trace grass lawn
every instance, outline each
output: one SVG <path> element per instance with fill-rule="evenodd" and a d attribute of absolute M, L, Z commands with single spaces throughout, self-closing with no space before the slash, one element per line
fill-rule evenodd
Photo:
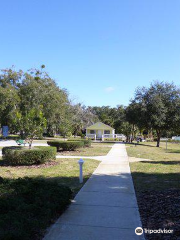
<path fill-rule="evenodd" d="M 168 143 L 168 150 L 166 150 L 166 143 L 162 142 L 159 149 L 156 147 L 156 143 L 142 143 L 136 146 L 132 144 L 126 144 L 128 156 L 133 157 L 139 158 L 150 159 L 148 161 L 132 162 L 130 166 L 135 187 L 138 203 L 143 224 L 143 228 L 156 229 L 161 228 L 172 229 L 175 231 L 172 235 L 166 234 L 162 235 L 158 234 L 146 234 L 147 239 L 177 239 L 180 235 L 180 202 L 179 198 L 180 194 L 180 144 Z"/>
<path fill-rule="evenodd" d="M 17 179 L 17 178 L 30 177 L 34 178 L 38 177 L 46 179 L 48 181 L 55 181 L 59 183 L 60 184 L 64 184 L 72 189 L 73 193 L 76 194 L 82 186 L 82 185 L 84 185 L 79 183 L 79 168 L 78 159 L 57 159 L 54 165 L 48 165 L 48 164 L 29 166 L 9 167 L 0 167 L 0 176 L 4 178 Z M 96 160 L 88 159 L 86 159 L 84 164 L 83 166 L 84 182 L 89 178 L 95 169 L 96 169 L 100 162 Z"/>
<path fill-rule="evenodd" d="M 8 166 L 0 166 L 0 239 L 5 240 L 9 239 L 36 240 L 42 239 L 43 236 L 47 227 L 55 221 L 66 208 L 70 201 L 80 189 L 84 185 L 79 183 L 79 164 L 77 163 L 78 159 L 58 159 L 55 161 L 40 165 L 12 167 Z M 99 164 L 100 162 L 96 160 L 86 159 L 84 165 L 83 164 L 84 182 L 85 183 Z M 69 189 L 69 187 L 72 191 L 72 194 Z"/>
<path fill-rule="evenodd" d="M 58 155 L 62 155 L 75 156 L 102 156 L 107 155 L 107 154 L 110 150 L 113 145 L 113 143 L 92 143 L 91 147 L 83 148 L 79 149 L 75 151 L 58 152 Z"/>

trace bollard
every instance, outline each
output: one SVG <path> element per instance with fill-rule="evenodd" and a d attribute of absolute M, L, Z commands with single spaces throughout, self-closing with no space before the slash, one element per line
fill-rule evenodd
<path fill-rule="evenodd" d="M 80 169 L 79 178 L 79 182 L 82 183 L 83 183 L 83 163 L 84 163 L 83 159 L 81 159 L 78 161 Z"/>

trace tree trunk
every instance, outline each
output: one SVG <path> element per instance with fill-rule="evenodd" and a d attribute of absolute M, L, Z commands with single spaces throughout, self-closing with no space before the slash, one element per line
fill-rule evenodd
<path fill-rule="evenodd" d="M 32 147 L 32 144 L 33 140 L 30 139 L 29 142 L 29 149 L 33 148 Z"/>
<path fill-rule="evenodd" d="M 160 145 L 161 132 L 157 130 L 156 129 L 157 135 L 157 147 L 161 146 Z"/>

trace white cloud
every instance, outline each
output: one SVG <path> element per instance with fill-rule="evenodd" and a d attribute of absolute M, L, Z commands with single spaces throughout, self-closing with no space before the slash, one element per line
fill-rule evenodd
<path fill-rule="evenodd" d="M 115 89 L 112 87 L 108 87 L 104 89 L 106 93 L 107 92 L 110 93 L 108 92 L 113 92 Z"/>

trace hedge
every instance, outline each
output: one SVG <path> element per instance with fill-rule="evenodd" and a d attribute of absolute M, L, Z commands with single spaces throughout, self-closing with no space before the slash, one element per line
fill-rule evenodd
<path fill-rule="evenodd" d="M 83 143 L 84 141 L 84 146 L 87 147 L 91 147 L 91 140 L 90 139 L 86 140 L 84 138 Z"/>
<path fill-rule="evenodd" d="M 5 147 L 2 149 L 3 159 L 4 161 L 11 165 L 27 165 L 40 164 L 44 163 L 49 160 L 55 160 L 56 158 L 56 148 L 50 147 L 35 147 L 31 149 L 30 149 L 23 147 Z"/>
<path fill-rule="evenodd" d="M 0 178 L 0 240 L 23 240 L 42 239 L 42 235 L 52 222 L 54 220 L 65 210 L 70 201 L 72 194 L 71 190 L 68 187 L 61 185 L 54 181 L 49 181 L 42 179 L 23 178 L 23 179 L 4 180 Z"/>
<path fill-rule="evenodd" d="M 56 147 L 58 152 L 59 151 L 61 150 L 64 151 L 73 151 L 84 146 L 84 142 L 80 141 L 47 141 L 47 144 L 53 147 Z"/>
<path fill-rule="evenodd" d="M 70 141 L 82 141 L 84 143 L 84 147 L 91 147 L 91 140 L 89 139 L 68 139 L 68 143 Z"/>
<path fill-rule="evenodd" d="M 117 138 L 104 138 L 105 141 L 123 141 L 121 139 Z"/>

